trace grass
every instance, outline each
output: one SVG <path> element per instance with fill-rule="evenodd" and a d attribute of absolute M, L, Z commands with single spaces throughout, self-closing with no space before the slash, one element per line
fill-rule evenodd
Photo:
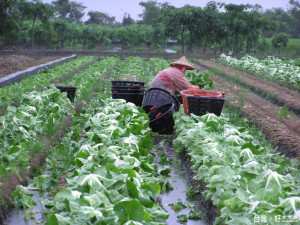
<path fill-rule="evenodd" d="M 280 53 L 280 55 L 293 56 L 300 56 L 300 39 L 289 39 L 287 46 L 285 48 L 281 48 Z M 276 49 L 272 46 L 272 38 L 260 38 L 257 44 L 257 52 L 259 53 L 263 53 L 267 55 L 271 55 L 276 54 L 278 53 Z"/>

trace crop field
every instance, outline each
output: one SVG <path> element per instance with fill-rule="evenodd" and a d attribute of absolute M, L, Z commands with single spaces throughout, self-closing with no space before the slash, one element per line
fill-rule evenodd
<path fill-rule="evenodd" d="M 42 69 L 37 73 L 0 89 L 0 224 L 14 224 L 13 211 L 19 210 L 23 212 L 17 224 L 86 224 L 117 225 L 206 224 L 234 224 L 238 225 L 265 224 L 300 224 L 300 69 L 293 60 L 270 57 L 259 59 L 248 56 L 238 60 L 222 54 L 217 60 L 189 59 L 195 66 L 196 70 L 187 72 L 186 76 L 191 83 L 203 89 L 225 91 L 226 102 L 220 117 L 209 113 L 202 116 L 185 115 L 182 106 L 173 115 L 175 125 L 173 135 L 163 135 L 153 132 L 149 126 L 149 118 L 142 108 L 124 100 L 111 98 L 111 80 L 125 80 L 144 81 L 147 89 L 153 77 L 160 71 L 169 67 L 171 60 L 156 58 L 105 56 L 80 56 L 57 66 Z M 178 187 L 172 175 L 176 162 L 180 165 L 188 187 L 183 194 L 185 198 L 172 194 Z M 55 86 L 76 87 L 75 99 L 71 102 L 66 92 L 61 92 Z M 164 195 L 171 195 L 172 202 L 164 202 Z"/>

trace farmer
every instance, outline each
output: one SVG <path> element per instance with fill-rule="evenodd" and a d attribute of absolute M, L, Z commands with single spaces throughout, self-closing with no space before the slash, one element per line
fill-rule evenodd
<path fill-rule="evenodd" d="M 186 78 L 183 74 L 188 70 L 194 70 L 194 66 L 190 64 L 187 60 L 185 56 L 184 56 L 179 59 L 178 60 L 171 63 L 171 68 L 168 68 L 163 70 L 156 75 L 151 82 L 150 87 L 151 88 L 160 88 L 165 90 L 173 94 L 175 94 L 176 91 L 179 92 L 183 90 L 194 88 L 198 89 L 200 87 L 191 84 Z"/>

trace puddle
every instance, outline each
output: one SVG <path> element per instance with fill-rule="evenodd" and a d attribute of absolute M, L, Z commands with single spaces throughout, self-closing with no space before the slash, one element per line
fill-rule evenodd
<path fill-rule="evenodd" d="M 30 190 L 30 193 L 33 194 L 32 199 L 36 202 L 36 206 L 35 206 L 29 211 L 24 210 L 21 208 L 16 208 L 11 211 L 10 214 L 7 215 L 7 219 L 6 220 L 5 219 L 3 224 L 6 225 L 32 225 L 43 224 L 43 212 L 44 208 L 40 201 L 42 200 L 46 193 L 41 193 L 40 191 L 36 190 Z M 28 216 L 30 220 L 26 221 L 25 219 L 26 216 Z M 27 212 L 28 215 L 26 215 L 26 212 Z"/>
<path fill-rule="evenodd" d="M 168 178 L 170 183 L 174 189 L 173 190 L 163 194 L 160 194 L 159 197 L 161 200 L 161 204 L 164 209 L 169 213 L 169 217 L 166 223 L 172 225 L 186 224 L 187 225 L 204 225 L 208 224 L 204 221 L 194 220 L 190 220 L 188 219 L 186 223 L 179 223 L 177 216 L 183 214 L 188 216 L 189 212 L 193 209 L 188 207 L 183 209 L 176 213 L 169 205 L 171 203 L 177 203 L 180 201 L 185 205 L 197 205 L 195 201 L 187 200 L 186 193 L 189 187 L 189 182 L 187 176 L 187 172 L 181 167 L 180 160 L 176 158 L 176 154 L 174 151 L 171 138 L 164 137 L 160 136 L 154 138 L 155 148 L 159 150 L 164 152 L 167 159 L 172 160 L 171 163 L 166 164 L 171 170 L 170 176 Z M 155 157 L 155 162 L 158 166 L 159 169 L 165 166 L 158 163 L 160 159 Z M 195 211 L 200 211 L 199 207 L 196 207 Z"/>

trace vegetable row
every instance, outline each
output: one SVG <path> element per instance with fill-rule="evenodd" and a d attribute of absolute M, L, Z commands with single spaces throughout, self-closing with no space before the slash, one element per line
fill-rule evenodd
<path fill-rule="evenodd" d="M 69 147 L 69 151 L 74 155 L 71 166 L 66 181 L 66 188 L 56 193 L 53 201 L 44 201 L 44 205 L 51 208 L 48 213 L 48 224 L 96 224 L 165 224 L 164 222 L 168 216 L 157 203 L 157 197 L 165 183 L 165 178 L 159 173 L 164 174 L 163 170 L 159 171 L 153 163 L 153 156 L 147 153 L 152 145 L 149 135 L 149 119 L 141 110 L 131 103 L 126 104 L 124 100 L 114 100 L 108 99 L 102 102 L 96 101 L 89 113 L 82 115 L 87 121 L 84 126 L 85 133 L 83 138 L 79 140 L 72 140 L 73 135 L 66 135 L 64 143 L 69 143 L 64 147 Z"/>
<path fill-rule="evenodd" d="M 242 59 L 237 59 L 233 57 L 223 54 L 219 56 L 218 61 L 219 61 L 235 68 L 245 70 L 255 74 L 262 75 L 268 79 L 277 80 L 283 81 L 289 84 L 300 86 L 300 68 L 294 65 L 294 60 L 290 59 L 281 59 L 277 57 L 269 56 L 263 59 L 258 59 L 258 58 L 247 55 L 241 58 Z"/>
<path fill-rule="evenodd" d="M 62 93 L 52 85 L 51 85 L 42 92 L 35 91 L 29 92 L 19 96 L 19 107 L 8 106 L 2 116 L 0 116 L 0 134 L 1 138 L 0 143 L 0 162 L 1 178 L 7 178 L 8 173 L 13 173 L 18 174 L 18 170 L 28 171 L 30 158 L 33 155 L 37 152 L 43 149 L 43 136 L 53 136 L 59 128 L 61 122 L 74 112 L 74 107 L 67 97 L 66 92 Z M 101 68 L 106 70 L 113 67 L 115 60 L 107 57 L 106 60 L 102 60 L 94 65 L 91 65 L 84 70 L 74 76 L 82 78 L 73 84 L 79 84 L 78 91 L 78 97 L 88 87 L 92 88 L 96 79 L 101 79 Z M 55 75 L 58 76 L 61 71 L 60 71 Z"/>
<path fill-rule="evenodd" d="M 107 96 L 103 92 L 110 85 L 108 78 L 101 88 L 101 93 L 95 95 L 85 106 L 80 114 L 73 112 L 72 125 L 60 144 L 52 152 L 63 151 L 61 155 L 55 155 L 47 160 L 46 173 L 33 179 L 32 187 L 45 190 L 47 184 L 53 185 L 61 174 L 58 170 L 67 169 L 66 189 L 58 191 L 55 195 L 53 201 L 44 200 L 44 205 L 51 208 L 48 212 L 47 224 L 89 224 L 93 223 L 112 224 L 164 224 L 168 216 L 157 203 L 157 196 L 161 191 L 166 189 L 166 178 L 161 175 L 169 172 L 169 168 L 158 169 L 153 163 L 153 156 L 148 154 L 149 149 L 152 145 L 149 135 L 148 117 L 138 108 L 132 104 L 126 104 L 124 100 L 104 100 Z M 78 94 L 76 91 L 76 98 L 81 99 L 84 91 L 93 89 L 97 80 L 102 75 L 102 71 L 117 64 L 112 71 L 112 75 L 117 79 L 122 72 L 116 72 L 126 67 L 127 62 L 119 62 L 117 58 L 107 57 L 89 67 L 91 71 L 86 70 L 73 76 L 71 83 L 78 87 Z M 23 199 L 30 199 L 25 187 L 19 187 L 13 194 L 14 201 L 21 206 L 27 206 Z"/>
<path fill-rule="evenodd" d="M 6 107 L 12 104 L 19 104 L 21 95 L 30 92 L 39 88 L 45 89 L 47 85 L 54 82 L 54 80 L 60 77 L 69 73 L 83 65 L 97 58 L 88 56 L 87 56 L 82 56 L 52 68 L 45 68 L 33 76 L 28 77 L 23 79 L 19 82 L 14 83 L 0 88 L 0 107 Z"/>
<path fill-rule="evenodd" d="M 203 180 L 206 185 L 206 190 L 202 193 L 206 200 L 211 201 L 217 208 L 220 216 L 215 220 L 214 224 L 253 224 L 256 222 L 266 222 L 269 224 L 290 224 L 300 222 L 300 169 L 300 162 L 296 159 L 290 159 L 278 154 L 272 153 L 272 150 L 261 144 L 255 138 L 255 134 L 250 131 L 248 127 L 239 127 L 231 124 L 225 115 L 218 117 L 213 114 L 207 114 L 201 117 L 193 114 L 189 117 L 180 112 L 175 113 L 175 124 L 177 137 L 174 141 L 174 149 L 179 153 L 185 151 L 190 157 L 193 166 L 191 167 L 196 174 L 194 178 L 197 180 Z"/>

